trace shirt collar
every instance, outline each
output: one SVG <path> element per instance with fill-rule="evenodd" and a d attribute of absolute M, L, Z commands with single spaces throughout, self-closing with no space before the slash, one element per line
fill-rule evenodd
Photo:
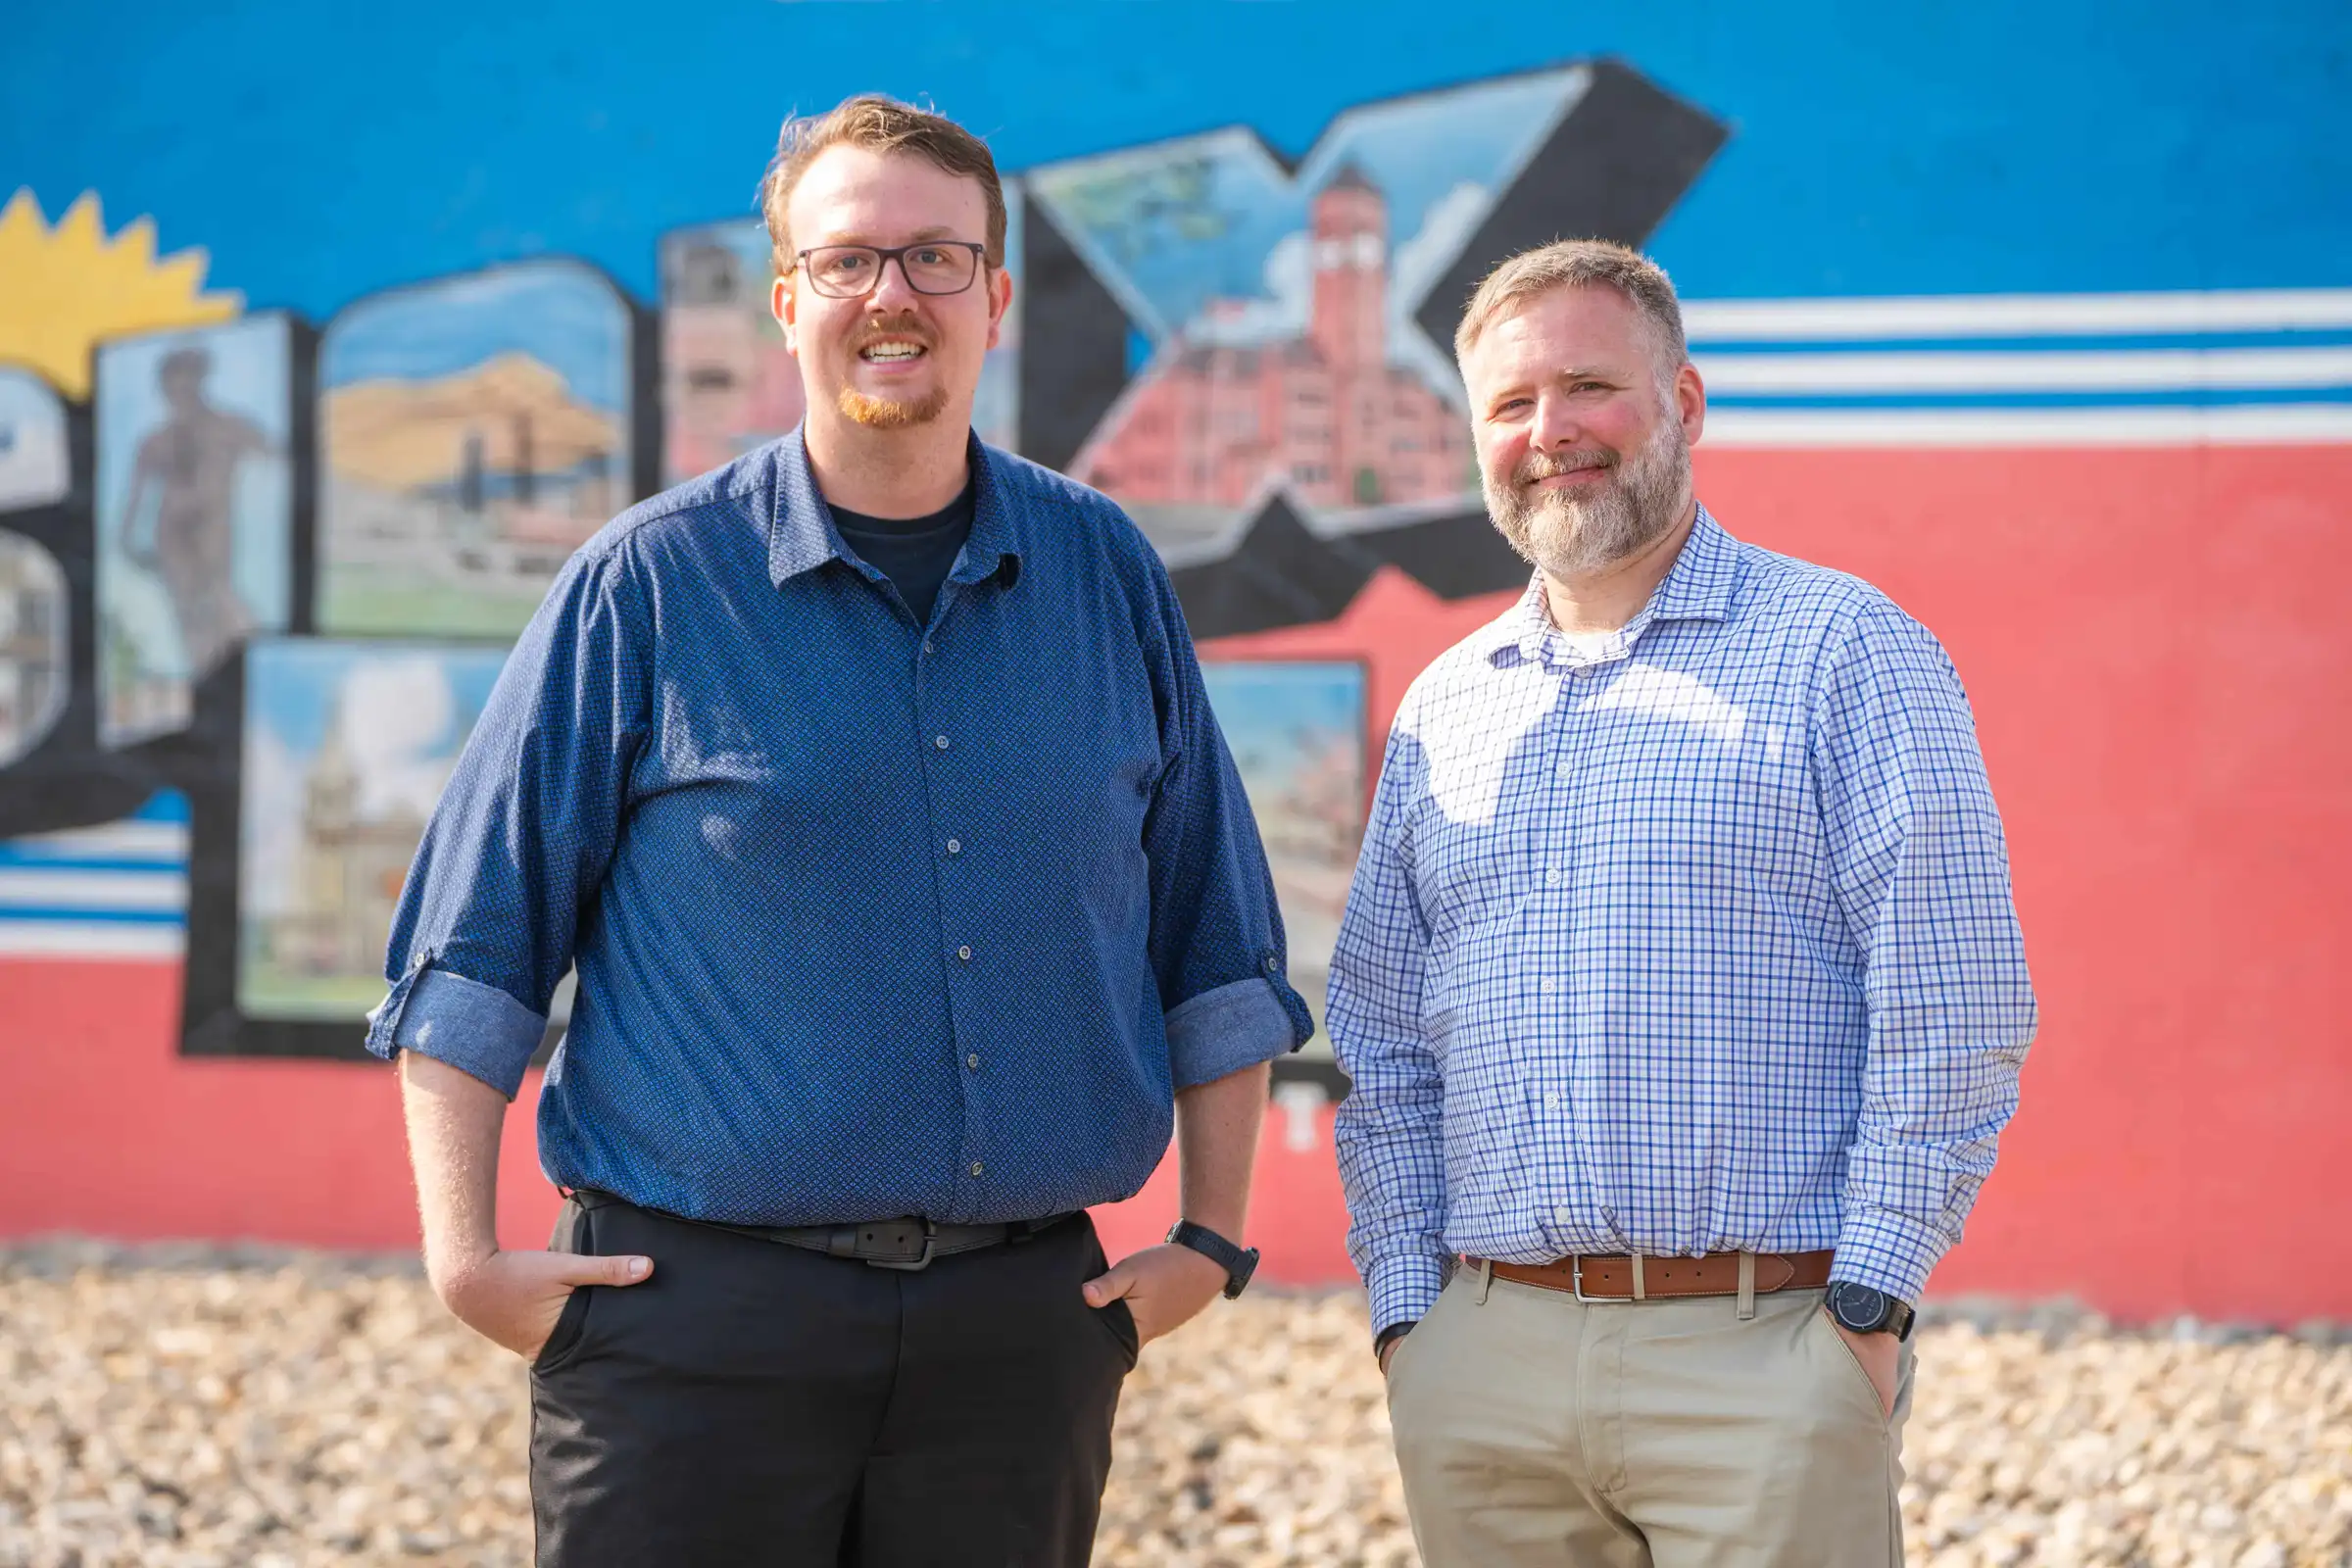
<path fill-rule="evenodd" d="M 849 554 L 809 468 L 802 426 L 797 426 L 776 444 L 769 550 L 771 582 L 779 588 L 788 580 Z M 1007 585 L 1017 579 L 1022 554 L 1016 521 L 1005 502 L 1005 488 L 993 452 L 974 434 L 967 434 L 967 459 L 975 490 L 972 531 L 948 581 L 966 586 L 1003 572 Z"/>
<path fill-rule="evenodd" d="M 1620 648 L 1629 646 L 1652 623 L 1680 619 L 1729 619 L 1741 566 L 1738 543 L 1702 505 L 1675 563 L 1645 607 L 1618 634 Z M 1547 645 L 1556 635 L 1545 601 L 1542 573 L 1537 571 L 1519 601 L 1487 628 L 1480 646 L 1491 663 L 1507 651 L 1516 651 L 1525 662 L 1544 662 Z"/>

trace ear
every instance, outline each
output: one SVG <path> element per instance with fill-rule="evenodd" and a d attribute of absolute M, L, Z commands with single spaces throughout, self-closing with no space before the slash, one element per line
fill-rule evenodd
<path fill-rule="evenodd" d="M 1692 364 L 1686 361 L 1677 371 L 1674 388 L 1676 407 L 1683 428 L 1687 444 L 1696 445 L 1702 435 L 1706 410 L 1705 390 L 1700 374 Z"/>
<path fill-rule="evenodd" d="M 796 300 L 792 289 L 790 275 L 777 277 L 772 285 L 771 296 L 771 314 L 783 331 L 787 352 L 797 357 L 796 311 Z"/>
<path fill-rule="evenodd" d="M 1014 284 L 1009 272 L 1001 268 L 992 268 L 990 271 L 990 324 L 986 347 L 991 351 L 998 347 L 1004 322 L 1013 295 Z"/>

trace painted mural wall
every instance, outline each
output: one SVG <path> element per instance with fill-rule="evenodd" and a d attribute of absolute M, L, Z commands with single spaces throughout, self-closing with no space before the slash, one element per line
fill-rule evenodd
<path fill-rule="evenodd" d="M 2196 224 L 2155 212 L 2080 151 L 2070 173 L 2122 238 L 1991 153 L 2058 156 L 1979 95 L 1928 84 L 1953 44 L 1919 27 L 1896 57 L 1944 115 L 1855 123 L 1891 93 L 1883 61 L 1826 43 L 1774 75 L 1726 63 L 1743 24 L 1643 33 L 1551 56 L 1450 33 L 1424 71 L 1357 54 L 1279 101 L 1224 78 L 1238 45 L 1093 16 L 1018 40 L 966 24 L 999 72 L 1102 107 L 1123 137 L 1000 87 L 996 120 L 958 108 L 950 64 L 919 80 L 841 81 L 933 95 L 994 139 L 1007 175 L 1015 312 L 983 375 L 980 432 L 1117 497 L 1169 562 L 1270 850 L 1298 982 L 1317 1010 L 1385 727 L 1412 674 L 1525 582 L 1481 510 L 1450 333 L 1472 283 L 1502 255 L 1564 233 L 1650 245 L 1680 280 L 1712 412 L 1697 457 L 1701 495 L 1737 534 L 1868 575 L 1940 632 L 1969 684 L 2005 813 L 2046 1023 L 2000 1173 L 1938 1289 L 2085 1296 L 2117 1311 L 2352 1316 L 2352 1236 L 2308 1246 L 2334 1122 L 2352 1103 L 2352 1054 L 2331 955 L 2352 938 L 2344 712 L 2352 640 L 2339 609 L 2352 509 L 2352 215 L 2313 211 L 2352 145 L 2342 93 L 2280 91 L 2305 47 L 2347 30 L 2311 5 L 2287 8 L 2206 69 L 2204 106 L 2141 121 L 2186 170 L 2195 133 L 2300 152 L 2269 170 L 2269 246 L 2215 263 Z M 402 1246 L 413 1236 L 391 1084 L 358 1044 L 408 858 L 511 642 L 567 554 L 629 502 L 773 439 L 800 417 L 798 373 L 765 308 L 772 264 L 757 219 L 681 209 L 624 148 L 603 170 L 546 172 L 572 203 L 532 203 L 515 140 L 487 108 L 492 146 L 358 177 L 378 207 L 335 217 L 346 251 L 307 250 L 226 186 L 162 220 L 106 211 L 162 188 L 97 125 L 62 156 L 1 130 L 0 525 L 0 1235 L 59 1228 Z M 1329 1103 L 1345 1087 L 1321 1038 L 1281 1069 L 1258 1207 L 1271 1274 L 1303 1282 L 1344 1276 Z M 721 11 L 712 47 L 840 31 L 827 8 Z M 526 1236 L 553 1207 L 530 1163 L 527 1086 L 509 1142 L 505 1216 Z M 2303 1250 L 2212 1279 L 2178 1250 L 2219 1227 Z M 779 95 L 747 90 L 748 133 L 689 142 L 747 190 Z M 582 138 L 645 114 L 611 67 Z M 1054 74 L 1074 34 L 1125 61 L 1100 82 Z M 466 192 L 482 189 L 565 221 L 516 233 Z M 365 260 L 373 237 L 448 268 L 379 276 Z M 1969 231 L 1950 207 L 1990 191 L 2024 206 Z M 1167 1171 L 1112 1225 L 1164 1227 Z M 2031 96 L 2047 62 L 2005 62 L 1990 82 Z M 1257 30 L 1337 23 L 1338 10 L 1301 5 Z M 453 88 L 482 65 L 480 43 L 437 64 Z M 2185 1152 L 2219 1141 L 2245 1152 L 2220 1171 Z M 568 116 L 553 81 L 515 100 Z M 51 53 L 92 47 L 58 23 Z"/>

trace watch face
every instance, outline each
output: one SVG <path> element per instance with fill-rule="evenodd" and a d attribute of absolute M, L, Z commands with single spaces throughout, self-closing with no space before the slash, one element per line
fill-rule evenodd
<path fill-rule="evenodd" d="M 1875 1333 L 1883 1328 L 1890 1314 L 1890 1300 L 1885 1294 L 1871 1287 L 1849 1282 L 1835 1282 L 1829 1290 L 1827 1302 L 1835 1319 L 1842 1326 L 1855 1333 Z"/>

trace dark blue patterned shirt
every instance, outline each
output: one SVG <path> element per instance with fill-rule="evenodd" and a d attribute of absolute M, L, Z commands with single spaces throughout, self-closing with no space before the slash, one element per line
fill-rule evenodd
<path fill-rule="evenodd" d="M 387 1000 L 371 1017 L 370 1050 L 423 1052 L 514 1094 L 565 970 L 577 964 L 578 993 L 538 1106 L 540 1152 L 547 1176 L 694 1218 L 808 1225 L 910 1214 L 965 1223 L 1039 1217 L 1132 1195 L 1168 1148 L 1173 1093 L 1295 1050 L 1311 1024 L 1284 974 L 1284 940 L 1260 841 L 1163 566 L 1129 519 L 1100 493 L 974 440 L 977 514 L 927 626 L 918 627 L 883 575 L 846 549 L 816 490 L 798 432 L 624 514 L 573 556 L 514 650 L 427 829 L 391 930 Z"/>

